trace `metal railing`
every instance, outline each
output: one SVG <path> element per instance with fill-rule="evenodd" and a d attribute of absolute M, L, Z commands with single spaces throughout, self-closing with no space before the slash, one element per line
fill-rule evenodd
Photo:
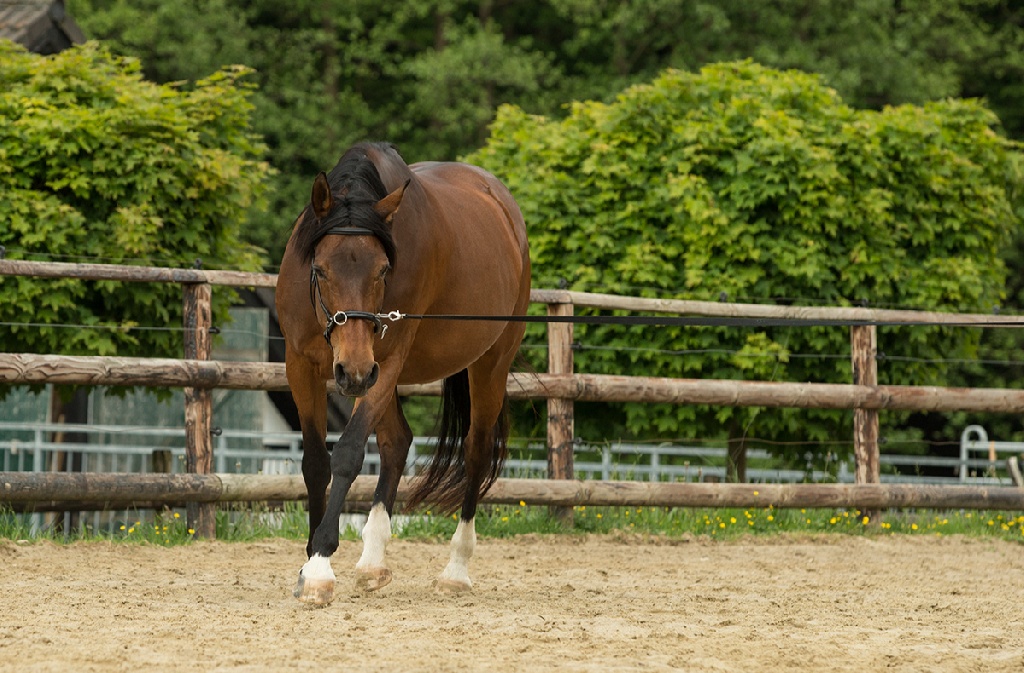
<path fill-rule="evenodd" d="M 958 478 L 960 483 L 981 483 L 1004 484 L 1008 479 L 1005 458 L 1013 455 L 1024 456 L 1024 442 L 998 441 L 989 440 L 986 430 L 980 425 L 970 425 L 965 428 L 961 435 Z M 972 458 L 976 455 L 981 455 L 985 458 Z"/>
<path fill-rule="evenodd" d="M 185 429 L 181 428 L 0 422 L 0 471 L 72 471 L 142 473 L 185 471 Z M 575 472 L 577 478 L 608 480 L 677 481 L 725 481 L 727 448 L 682 446 L 666 444 L 608 443 L 576 446 Z M 882 483 L 985 484 L 1009 484 L 1004 462 L 998 456 L 1024 452 L 1024 443 L 990 441 L 983 427 L 971 425 L 962 432 L 959 457 L 882 454 L 881 465 L 892 467 L 881 474 Z M 301 470 L 301 433 L 223 430 L 214 439 L 214 472 L 242 474 L 299 474 Z M 855 482 L 849 462 L 838 461 L 833 471 L 791 468 L 762 449 L 748 449 L 748 481 L 756 483 Z M 547 477 L 546 447 L 541 443 L 512 443 L 503 477 Z M 404 474 L 412 475 L 428 461 L 435 439 L 428 437 L 414 437 Z M 370 436 L 362 473 L 379 474 L 380 461 L 374 436 Z M 56 435 L 86 437 L 84 442 L 53 441 Z M 949 476 L 920 474 L 938 467 Z M 327 437 L 329 445 L 339 438 L 336 432 Z"/>

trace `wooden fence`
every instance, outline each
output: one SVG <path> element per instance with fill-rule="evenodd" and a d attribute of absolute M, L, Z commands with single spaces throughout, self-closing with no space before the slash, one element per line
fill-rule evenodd
<path fill-rule="evenodd" d="M 774 508 L 856 508 L 874 510 L 895 507 L 920 507 L 1015 510 L 1024 506 L 1024 491 L 1012 488 L 947 485 L 878 484 L 728 484 L 546 479 L 499 479 L 482 499 L 484 503 L 516 505 L 523 501 L 562 507 L 599 506 Z M 280 502 L 306 499 L 305 485 L 299 475 L 169 474 L 126 475 L 109 473 L 76 473 L 0 472 L 0 491 L 6 504 L 19 511 L 57 511 L 82 509 L 99 502 L 112 509 L 175 506 L 192 503 L 255 502 Z M 355 479 L 345 502 L 368 505 L 372 500 L 377 477 L 362 475 Z M 397 501 L 402 504 L 410 490 L 410 478 L 401 478 Z"/>
<path fill-rule="evenodd" d="M 548 323 L 549 369 L 547 373 L 510 375 L 507 388 L 512 398 L 547 398 L 548 411 L 549 477 L 554 480 L 573 479 L 573 401 L 644 402 L 745 406 L 853 409 L 857 486 L 879 485 L 878 413 L 879 409 L 1024 413 L 1024 390 L 980 389 L 877 385 L 876 328 L 872 325 L 850 326 L 853 379 L 850 384 L 792 383 L 720 380 L 691 380 L 573 373 L 573 324 Z M 211 362 L 211 286 L 275 288 L 276 275 L 223 271 L 0 260 L 0 275 L 142 282 L 171 282 L 183 285 L 185 359 L 90 357 L 0 353 L 0 381 L 10 384 L 44 383 L 94 385 L 131 385 L 185 388 L 186 449 L 188 473 L 210 475 L 212 464 L 211 423 L 211 391 L 215 388 L 262 390 L 287 390 L 283 363 Z M 870 323 L 1020 325 L 1020 317 L 858 308 L 822 308 L 647 299 L 556 290 L 533 290 L 531 301 L 545 304 L 549 315 L 572 316 L 577 307 L 714 317 L 857 322 Z M 199 534 L 212 537 L 215 511 L 212 501 L 190 500 L 189 523 Z M 436 395 L 441 390 L 438 384 L 400 387 L 403 395 Z M 901 495 L 900 503 L 911 506 L 918 502 Z M 1024 509 L 1024 496 L 1013 501 Z M 935 503 L 934 494 L 926 502 Z"/>

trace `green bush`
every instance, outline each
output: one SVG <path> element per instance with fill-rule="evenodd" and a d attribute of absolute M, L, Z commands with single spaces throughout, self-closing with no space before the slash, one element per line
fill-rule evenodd
<path fill-rule="evenodd" d="M 49 57 L 36 56 L 9 42 L 0 41 L 0 240 L 8 258 L 188 267 L 200 258 L 205 268 L 259 269 L 257 250 L 241 242 L 239 234 L 251 209 L 260 202 L 268 166 L 260 158 L 264 148 L 249 130 L 251 92 L 241 68 L 220 71 L 189 89 L 143 81 L 137 61 L 113 57 L 106 49 L 92 43 Z M 181 356 L 181 288 L 173 284 L 132 284 L 0 277 L 0 341 L 4 350 L 74 354 Z M 218 319 L 224 320 L 231 292 L 215 292 Z M 173 329 L 126 330 L 139 325 Z"/>
<path fill-rule="evenodd" d="M 529 226 L 536 287 L 554 287 L 564 280 L 571 289 L 642 296 L 764 303 L 884 307 L 989 312 L 1002 301 L 1006 271 L 999 255 L 1019 225 L 1010 194 L 1019 192 L 1018 146 L 992 132 L 997 120 L 980 102 L 958 100 L 869 111 L 851 109 L 813 74 L 777 71 L 744 62 L 709 66 L 697 74 L 668 70 L 651 83 L 627 89 L 611 103 L 576 103 L 563 121 L 528 115 L 514 107 L 501 107 L 486 146 L 467 158 L 504 178 L 518 200 Z M 851 383 L 848 329 L 828 327 L 755 329 L 577 326 L 578 339 L 586 348 L 577 354 L 577 371 L 674 377 Z M 631 404 L 577 413 L 581 436 L 722 437 L 727 431 L 766 439 L 826 441 L 851 437 L 850 412 L 726 408 Z M 881 328 L 879 351 L 916 358 L 880 362 L 881 384 L 943 384 L 945 367 L 916 359 L 969 357 L 977 346 L 978 330 L 927 328 Z"/>

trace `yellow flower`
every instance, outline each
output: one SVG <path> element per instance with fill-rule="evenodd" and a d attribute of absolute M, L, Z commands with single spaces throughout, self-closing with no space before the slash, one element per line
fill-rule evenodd
<path fill-rule="evenodd" d="M 525 507 L 526 505 L 525 501 L 521 500 L 519 502 L 519 506 L 521 507 Z"/>
<path fill-rule="evenodd" d="M 173 516 L 175 519 L 179 519 L 180 517 L 180 513 L 176 512 L 174 512 Z"/>
<path fill-rule="evenodd" d="M 195 534 L 195 530 L 191 528 L 189 528 L 187 532 L 188 532 L 189 535 L 193 535 Z"/>
<path fill-rule="evenodd" d="M 912 523 L 911 525 L 911 529 L 916 531 L 919 528 L 917 524 L 916 523 Z"/>
<path fill-rule="evenodd" d="M 862 519 L 862 524 L 867 526 L 870 521 L 870 517 L 866 516 L 865 515 Z"/>

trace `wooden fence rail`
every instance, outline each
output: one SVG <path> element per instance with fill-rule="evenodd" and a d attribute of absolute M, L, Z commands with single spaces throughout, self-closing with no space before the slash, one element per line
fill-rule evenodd
<path fill-rule="evenodd" d="M 720 507 L 739 508 L 850 508 L 864 511 L 898 507 L 1024 510 L 1024 489 L 980 486 L 949 486 L 894 484 L 724 484 L 562 480 L 558 479 L 499 479 L 484 497 L 484 503 L 517 505 L 521 502 L 565 507 L 580 506 Z M 172 505 L 185 503 L 280 502 L 305 500 L 307 493 L 301 477 L 296 475 L 164 474 L 133 475 L 129 480 L 123 475 L 104 473 L 58 473 L 0 472 L 0 501 L 19 509 L 48 510 L 89 509 L 101 505 L 111 508 Z M 349 492 L 346 503 L 371 503 L 377 477 L 362 475 L 356 479 Z M 410 478 L 401 478 L 397 502 L 402 504 L 410 491 Z"/>
<path fill-rule="evenodd" d="M 947 388 L 943 387 L 769 382 L 708 379 L 678 379 L 590 374 L 513 373 L 508 377 L 507 390 L 512 399 L 534 399 L 555 398 L 569 401 L 662 403 L 801 408 L 991 412 L 1024 413 L 1024 389 Z M 8 384 L 44 384 L 216 388 L 242 390 L 288 390 L 283 363 L 265 363 L 88 356 L 66 356 L 0 353 L 0 382 Z M 400 395 L 440 395 L 440 383 L 431 384 L 399 387 Z"/>
<path fill-rule="evenodd" d="M 878 445 L 878 409 L 1024 413 L 1024 391 L 877 385 L 875 326 L 862 324 L 851 327 L 852 384 L 791 383 L 715 380 L 682 380 L 573 373 L 573 325 L 550 323 L 549 328 L 549 373 L 510 376 L 508 390 L 513 398 L 547 398 L 548 404 L 549 477 L 565 480 L 573 478 L 573 401 L 648 402 L 716 405 L 854 409 L 855 417 L 853 433 L 858 485 L 875 485 L 879 480 Z M 216 362 L 210 360 L 210 286 L 275 288 L 277 276 L 227 271 L 0 260 L 0 275 L 142 282 L 182 283 L 186 348 L 184 360 L 13 354 L 0 354 L 0 381 L 10 384 L 41 383 L 181 387 L 186 388 L 187 464 L 198 475 L 210 474 L 211 388 L 286 390 L 283 364 Z M 965 325 L 1022 325 L 1022 317 L 858 308 L 801 307 L 637 298 L 544 289 L 531 292 L 531 301 L 546 304 L 550 315 L 572 316 L 577 307 L 715 317 Z M 189 524 L 203 535 L 212 537 L 213 503 L 197 499 L 189 512 Z M 438 384 L 400 388 L 402 394 L 433 395 L 439 392 Z M 582 488 L 570 482 L 563 488 Z"/>

